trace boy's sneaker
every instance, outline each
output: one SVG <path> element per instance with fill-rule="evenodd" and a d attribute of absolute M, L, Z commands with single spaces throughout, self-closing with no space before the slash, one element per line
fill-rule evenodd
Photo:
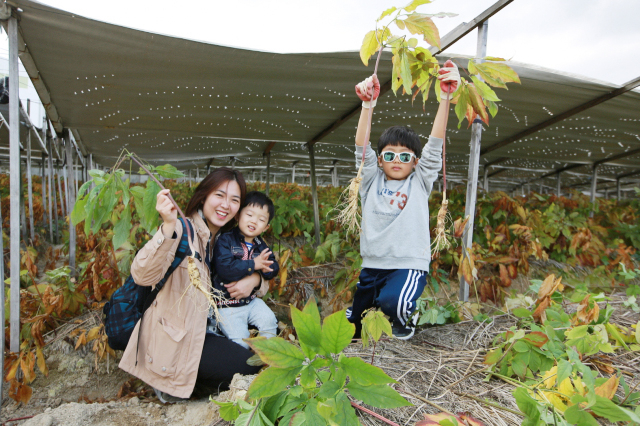
<path fill-rule="evenodd" d="M 415 320 L 411 319 L 404 327 L 397 319 L 392 322 L 392 333 L 395 338 L 402 340 L 407 340 L 414 336 L 415 329 Z"/>
<path fill-rule="evenodd" d="M 153 388 L 154 391 L 157 397 L 160 401 L 161 403 L 165 404 L 169 403 L 173 403 L 187 400 L 186 398 L 182 398 L 173 396 L 166 393 L 155 388 Z"/>

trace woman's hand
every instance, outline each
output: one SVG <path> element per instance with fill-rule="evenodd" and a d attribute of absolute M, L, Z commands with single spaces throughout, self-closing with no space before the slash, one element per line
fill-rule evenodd
<path fill-rule="evenodd" d="M 172 238 L 174 232 L 177 219 L 177 209 L 175 205 L 169 197 L 170 189 L 163 189 L 157 195 L 156 209 L 160 215 L 163 221 L 162 231 L 165 238 Z"/>
<path fill-rule="evenodd" d="M 261 278 L 259 273 L 255 273 L 238 281 L 223 285 L 227 288 L 231 297 L 238 300 L 245 298 L 250 296 L 254 289 L 259 286 L 261 282 Z"/>

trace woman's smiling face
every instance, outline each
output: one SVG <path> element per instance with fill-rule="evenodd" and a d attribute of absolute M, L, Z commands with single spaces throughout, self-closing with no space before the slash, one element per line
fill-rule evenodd
<path fill-rule="evenodd" d="M 236 216 L 240 208 L 241 202 L 241 190 L 239 184 L 234 180 L 228 180 L 208 195 L 203 205 L 203 213 L 208 222 L 210 227 L 216 227 L 214 234 L 222 227 L 227 224 L 230 220 Z M 215 230 L 211 229 L 212 233 Z"/>

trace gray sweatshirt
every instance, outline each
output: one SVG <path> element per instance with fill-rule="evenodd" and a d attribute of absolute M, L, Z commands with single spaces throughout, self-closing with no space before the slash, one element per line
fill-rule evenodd
<path fill-rule="evenodd" d="M 376 153 L 368 143 L 360 190 L 362 209 L 362 231 L 360 239 L 360 249 L 363 260 L 362 267 L 381 269 L 415 269 L 429 272 L 430 258 L 430 240 L 428 200 L 434 183 L 442 166 L 442 139 L 430 136 L 414 172 L 406 179 L 401 181 L 387 180 L 383 171 L 378 168 Z M 356 145 L 356 168 L 360 166 L 363 148 Z"/>

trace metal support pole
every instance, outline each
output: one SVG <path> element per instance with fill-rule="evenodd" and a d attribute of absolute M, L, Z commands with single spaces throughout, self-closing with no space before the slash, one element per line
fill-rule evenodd
<path fill-rule="evenodd" d="M 235 170 L 236 162 L 236 158 L 234 157 L 232 157 L 232 169 Z"/>
<path fill-rule="evenodd" d="M 71 272 L 71 276 L 77 276 L 76 267 L 76 233 L 75 228 L 70 219 L 70 214 L 75 202 L 75 193 L 74 189 L 75 185 L 75 175 L 73 167 L 73 152 L 69 129 L 64 129 L 63 133 L 67 157 L 67 169 L 69 177 L 67 196 L 67 202 L 69 207 L 67 211 L 67 215 L 69 218 L 69 265 Z"/>
<path fill-rule="evenodd" d="M 463 235 L 463 243 L 462 252 L 463 258 L 467 256 L 472 247 L 477 194 L 481 140 L 482 132 L 482 121 L 477 118 L 473 121 L 470 145 L 470 154 L 465 209 L 465 218 L 469 217 L 468 223 Z M 477 57 L 482 58 L 486 56 L 486 49 L 488 29 L 488 21 L 485 21 L 482 25 L 478 27 Z M 459 300 L 464 301 L 468 301 L 469 295 L 469 282 L 468 284 L 462 276 L 460 283 L 459 292 Z"/>
<path fill-rule="evenodd" d="M 486 193 L 490 192 L 489 191 L 488 169 L 488 167 L 485 166 L 484 169 L 483 184 L 483 188 Z"/>
<path fill-rule="evenodd" d="M 48 199 L 48 213 L 50 242 L 55 243 L 53 229 L 54 224 L 53 219 L 53 210 L 55 207 L 56 213 L 55 212 L 56 220 L 56 227 L 57 225 L 57 204 L 55 200 L 55 185 L 52 185 L 53 173 L 53 168 L 52 147 L 51 138 L 45 138 L 49 154 L 47 161 L 48 168 L 47 173 L 47 190 L 49 196 Z M 56 236 L 57 238 L 57 231 Z"/>
<path fill-rule="evenodd" d="M 266 179 L 266 183 L 265 192 L 268 197 L 269 195 L 270 175 L 270 152 L 266 154 L 267 160 Z"/>
<path fill-rule="evenodd" d="M 557 176 L 557 183 L 556 194 L 559 198 L 562 194 L 561 193 L 561 173 L 558 173 Z"/>
<path fill-rule="evenodd" d="M 63 189 L 62 188 L 63 177 L 61 176 L 62 170 L 62 168 L 59 163 L 60 163 L 59 160 L 56 160 L 56 168 L 55 170 L 57 174 L 57 179 L 56 179 L 58 187 L 59 199 L 60 205 L 60 209 L 63 217 L 66 216 L 65 208 L 64 193 Z M 58 218 L 55 219 L 58 220 Z"/>
<path fill-rule="evenodd" d="M 291 182 L 294 183 L 295 183 L 295 171 L 296 165 L 295 161 L 292 165 L 292 169 Z"/>
<path fill-rule="evenodd" d="M 604 198 L 608 200 L 609 198 L 609 189 L 607 186 L 605 189 L 605 193 Z"/>
<path fill-rule="evenodd" d="M 19 127 L 20 123 L 19 110 L 19 96 L 18 47 L 18 23 L 16 18 L 12 16 L 8 20 L 9 56 L 9 118 L 10 140 L 10 267 L 10 352 L 19 352 L 20 324 L 20 221 L 21 211 L 24 207 L 20 202 L 20 184 L 21 180 L 20 163 L 20 146 Z"/>
<path fill-rule="evenodd" d="M 199 171 L 199 167 L 197 167 L 196 172 L 196 182 L 200 183 L 198 182 L 200 182 Z"/>
<path fill-rule="evenodd" d="M 29 233 L 31 244 L 34 244 L 35 237 L 34 228 L 34 220 L 33 197 L 33 184 L 32 180 L 31 157 L 31 132 L 28 131 L 26 145 L 27 143 L 27 165 L 26 169 L 27 179 L 28 203 L 29 215 Z"/>
<path fill-rule="evenodd" d="M 311 188 L 313 208 L 314 218 L 314 226 L 315 234 L 316 246 L 320 245 L 321 240 L 320 237 L 319 209 L 318 202 L 317 187 L 316 172 L 315 168 L 314 145 L 308 145 L 309 153 L 310 166 L 311 184 Z"/>
<path fill-rule="evenodd" d="M 597 187 L 597 182 L 598 166 L 594 164 L 592 175 L 591 189 L 590 200 L 592 206 L 590 214 L 590 217 L 593 217 L 595 208 L 595 203 Z"/>
<path fill-rule="evenodd" d="M 616 184 L 617 200 L 619 201 L 621 198 L 621 180 L 619 179 L 616 180 Z"/>

